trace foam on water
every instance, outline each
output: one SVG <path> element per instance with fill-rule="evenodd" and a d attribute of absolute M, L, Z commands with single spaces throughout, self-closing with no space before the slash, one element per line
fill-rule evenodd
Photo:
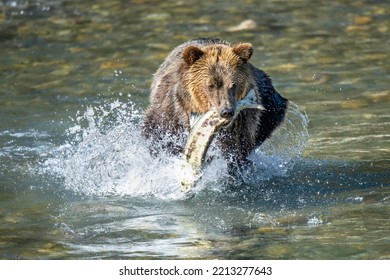
<path fill-rule="evenodd" d="M 74 125 L 66 131 L 66 143 L 55 149 L 53 156 L 45 161 L 42 168 L 47 173 L 54 174 L 63 179 L 65 188 L 74 192 L 88 195 L 109 196 L 113 195 L 137 197 L 151 196 L 166 199 L 182 199 L 186 197 L 180 189 L 180 182 L 184 176 L 190 176 L 191 172 L 185 168 L 183 159 L 163 153 L 159 158 L 151 157 L 146 141 L 141 135 L 140 124 L 142 120 L 142 113 L 131 100 L 127 103 L 116 101 L 104 106 L 91 106 L 74 118 Z M 291 103 L 285 121 L 275 133 L 272 138 L 268 140 L 258 149 L 252 153 L 251 160 L 255 163 L 243 176 L 245 183 L 256 184 L 275 176 L 284 176 L 301 154 L 307 141 L 307 117 L 297 106 Z M 229 180 L 226 170 L 226 163 L 219 154 L 217 149 L 210 149 L 214 157 L 213 161 L 206 166 L 194 192 L 199 192 L 206 188 L 218 191 L 223 189 L 224 181 Z"/>

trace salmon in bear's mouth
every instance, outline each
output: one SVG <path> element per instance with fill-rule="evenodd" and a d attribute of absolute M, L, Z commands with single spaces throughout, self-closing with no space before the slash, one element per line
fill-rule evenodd
<path fill-rule="evenodd" d="M 264 107 L 260 104 L 256 102 L 256 97 L 254 89 L 251 89 L 245 97 L 245 98 L 237 102 L 233 115 L 229 118 L 222 117 L 216 110 L 212 109 L 199 117 L 198 118 L 191 127 L 190 135 L 188 136 L 183 156 L 192 168 L 194 175 L 199 175 L 208 149 L 216 133 L 223 127 L 229 126 L 242 110 L 247 109 L 253 109 L 264 110 Z M 187 194 L 195 184 L 197 180 L 188 180 L 188 178 L 184 178 L 181 183 L 181 189 Z"/>

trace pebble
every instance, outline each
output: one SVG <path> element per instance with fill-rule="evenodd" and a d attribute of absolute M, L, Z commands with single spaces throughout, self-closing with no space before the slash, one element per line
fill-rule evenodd
<path fill-rule="evenodd" d="M 62 64 L 64 65 L 61 65 L 55 70 L 50 73 L 51 75 L 58 76 L 68 76 L 73 69 L 74 69 L 74 65 L 66 64 Z"/>
<path fill-rule="evenodd" d="M 280 258 L 284 258 L 284 256 L 286 256 L 290 255 L 294 253 L 294 251 L 292 247 L 285 244 L 277 245 L 274 244 L 267 246 L 265 249 L 267 253 L 267 254 L 276 259 Z"/>
<path fill-rule="evenodd" d="M 390 102 L 390 92 L 388 91 L 381 91 L 383 92 L 370 93 L 368 96 L 368 98 L 372 101 L 376 103 L 377 102 Z"/>
<path fill-rule="evenodd" d="M 316 37 L 314 38 L 313 38 L 302 40 L 294 44 L 291 44 L 295 47 L 296 47 L 307 50 L 314 49 L 321 45 L 326 43 L 325 39 L 324 38 Z"/>
<path fill-rule="evenodd" d="M 151 13 L 144 17 L 145 20 L 150 20 L 154 21 L 167 20 L 171 18 L 171 15 L 168 13 Z"/>
<path fill-rule="evenodd" d="M 373 18 L 369 16 L 359 16 L 354 19 L 354 24 L 347 26 L 346 29 L 347 32 L 361 31 L 365 31 L 369 29 L 369 24 L 373 22 Z"/>
<path fill-rule="evenodd" d="M 161 50 L 165 51 L 169 51 L 173 48 L 172 47 L 171 45 L 162 43 L 158 43 L 154 42 L 155 43 L 149 43 L 146 45 L 150 48 L 158 49 Z"/>
<path fill-rule="evenodd" d="M 354 100 L 350 100 L 342 101 L 340 104 L 341 108 L 350 109 L 357 109 L 367 107 L 369 105 L 367 101 L 362 99 L 356 99 Z"/>
<path fill-rule="evenodd" d="M 387 33 L 388 31 L 388 25 L 384 24 L 383 25 L 379 25 L 377 29 L 378 29 L 379 32 L 383 33 Z"/>
<path fill-rule="evenodd" d="M 100 69 L 116 69 L 125 68 L 129 66 L 129 63 L 125 61 L 111 60 L 107 61 L 104 61 L 104 62 L 100 64 Z"/>
<path fill-rule="evenodd" d="M 349 26 L 347 26 L 346 29 L 347 32 L 361 31 L 365 31 L 369 29 L 368 28 L 367 26 L 351 25 Z"/>
<path fill-rule="evenodd" d="M 257 28 L 257 23 L 253 20 L 248 19 L 235 26 L 230 27 L 226 29 L 226 30 L 230 32 L 234 32 L 248 30 L 253 30 Z"/>
<path fill-rule="evenodd" d="M 354 19 L 354 23 L 357 25 L 365 25 L 371 23 L 373 20 L 373 18 L 368 16 L 359 16 Z"/>
<path fill-rule="evenodd" d="M 258 228 L 253 230 L 251 233 L 258 234 L 272 234 L 283 235 L 287 235 L 288 233 L 288 231 L 283 227 L 260 227 Z"/>
<path fill-rule="evenodd" d="M 275 69 L 285 71 L 290 71 L 295 69 L 299 67 L 297 64 L 289 63 L 284 63 L 286 64 L 281 64 L 275 67 Z"/>

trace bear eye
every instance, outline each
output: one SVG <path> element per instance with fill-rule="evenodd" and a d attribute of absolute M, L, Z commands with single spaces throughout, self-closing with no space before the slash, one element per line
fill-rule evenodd
<path fill-rule="evenodd" d="M 208 87 L 211 91 L 212 90 L 215 88 L 215 85 L 213 84 L 209 84 Z"/>
<path fill-rule="evenodd" d="M 236 88 L 236 84 L 234 83 L 232 83 L 229 87 L 230 90 L 235 90 Z"/>

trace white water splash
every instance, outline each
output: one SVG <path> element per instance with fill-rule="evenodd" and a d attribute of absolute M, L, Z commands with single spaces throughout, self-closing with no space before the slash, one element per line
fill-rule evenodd
<path fill-rule="evenodd" d="M 88 195 L 108 196 L 113 195 L 137 197 L 153 196 L 163 199 L 182 199 L 186 197 L 180 189 L 180 183 L 186 171 L 183 167 L 183 159 L 167 155 L 155 158 L 150 155 L 145 139 L 141 135 L 140 123 L 143 115 L 132 102 L 124 103 L 117 101 L 104 106 L 90 107 L 74 119 L 74 125 L 67 130 L 66 143 L 54 151 L 53 157 L 45 161 L 44 168 L 46 173 L 54 174 L 63 179 L 65 189 Z M 300 156 L 307 141 L 307 119 L 297 106 L 292 104 L 286 116 L 286 120 L 275 132 L 273 137 L 265 142 L 261 147 L 252 153 L 251 159 L 255 164 L 245 177 L 250 184 L 255 184 L 275 176 L 283 176 L 293 165 L 296 158 Z M 224 182 L 228 177 L 226 170 L 226 162 L 219 156 L 218 149 L 214 149 L 209 153 L 213 153 L 214 160 L 205 167 L 201 178 L 193 192 L 197 193 L 206 188 L 216 191 L 221 191 Z"/>
<path fill-rule="evenodd" d="M 246 177 L 248 183 L 255 184 L 262 181 L 267 180 L 275 176 L 284 176 L 292 169 L 296 162 L 296 161 L 300 159 L 306 147 L 308 139 L 308 132 L 307 128 L 308 124 L 308 119 L 306 113 L 302 110 L 294 103 L 290 101 L 285 118 L 281 125 L 276 129 L 270 138 L 266 140 L 263 144 L 252 153 L 249 158 L 251 159 L 254 164 L 250 171 L 249 176 Z"/>

